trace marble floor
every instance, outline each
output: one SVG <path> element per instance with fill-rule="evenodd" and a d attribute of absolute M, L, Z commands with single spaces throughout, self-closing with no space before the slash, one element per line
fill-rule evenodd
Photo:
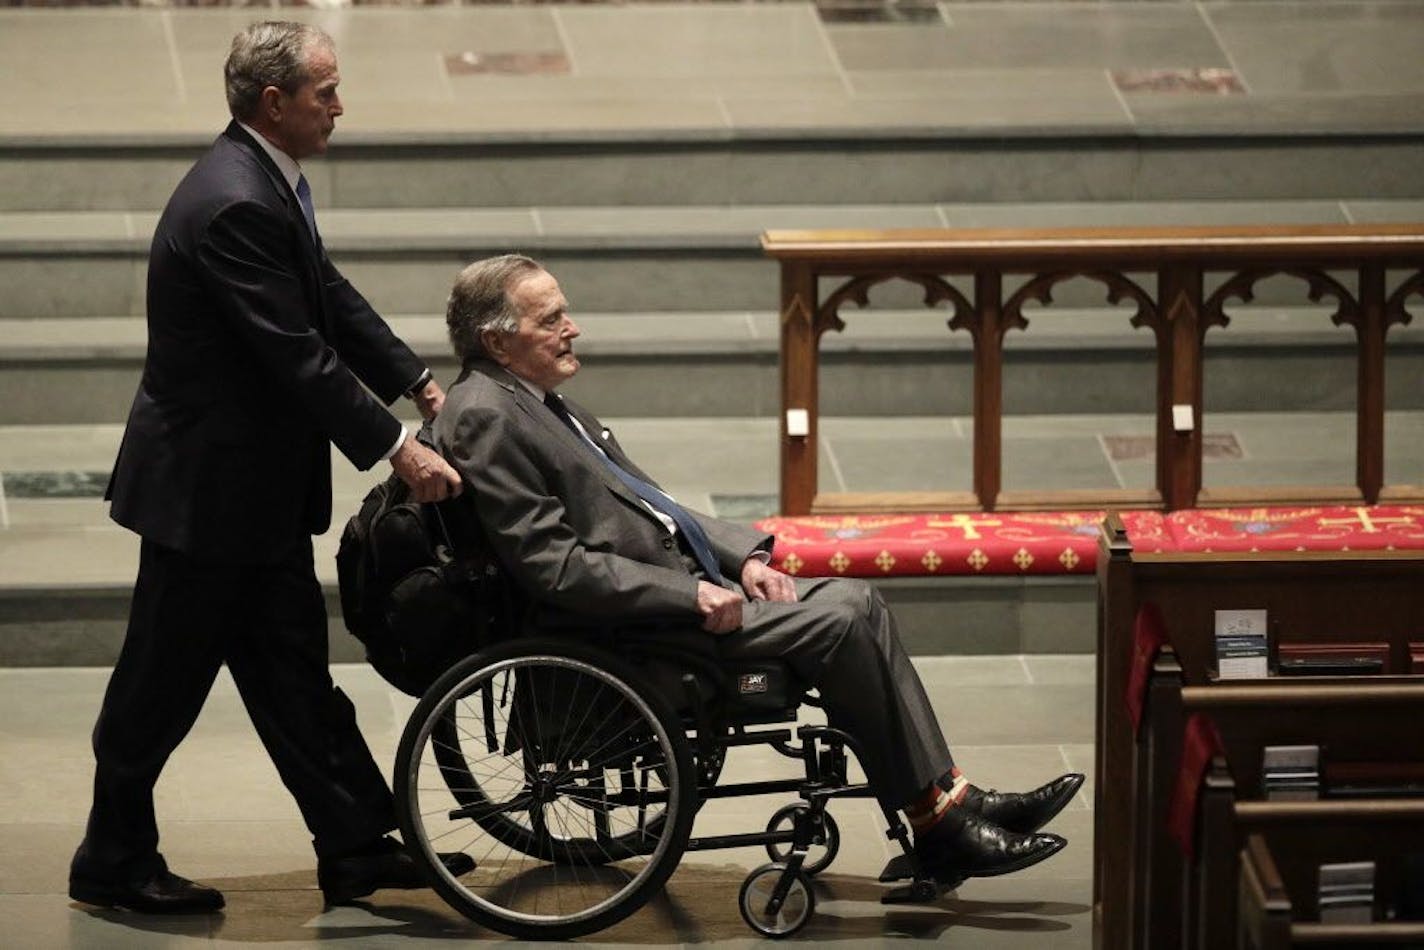
<path fill-rule="evenodd" d="M 0 946 L 22 950 L 175 950 L 203 946 L 389 948 L 449 946 L 507 939 L 465 921 L 431 892 L 381 891 L 356 906 L 323 911 L 306 831 L 247 720 L 225 671 L 191 735 L 171 760 L 155 792 L 164 852 L 175 871 L 224 889 L 229 905 L 221 916 L 161 919 L 91 908 L 68 901 L 66 865 L 83 829 L 93 768 L 88 738 L 107 677 L 106 669 L 0 669 L 0 833 L 6 841 L 0 867 Z M 884 908 L 875 878 L 890 853 L 868 801 L 841 801 L 831 807 L 842 831 L 842 853 L 816 883 L 816 915 L 792 942 L 850 948 L 893 945 L 1068 950 L 1091 947 L 1091 782 L 1049 827 L 1071 841 L 1064 853 L 1013 876 L 970 881 L 934 905 Z M 978 784 L 1003 788 L 1028 787 L 1069 770 L 1091 772 L 1093 753 L 1093 657 L 1033 655 L 990 657 L 932 657 L 915 659 L 962 769 Z M 760 848 L 695 853 L 685 857 L 663 895 L 621 925 L 578 942 L 586 946 L 764 946 L 737 914 L 737 890 L 746 872 L 767 860 Z M 360 723 L 379 763 L 390 763 L 414 701 L 392 690 L 365 666 L 338 665 L 333 676 L 357 707 Z M 696 834 L 758 831 L 783 799 L 765 797 L 711 803 L 697 819 Z M 726 774 L 743 779 L 783 774 L 795 763 L 753 750 L 735 750 Z"/>
<path fill-rule="evenodd" d="M 212 133 L 224 120 L 218 62 L 233 32 L 258 12 L 315 19 L 337 36 L 350 108 L 342 127 L 357 135 L 411 132 L 502 134 L 653 130 L 662 136 L 820 134 L 832 128 L 867 128 L 878 134 L 921 134 L 948 129 L 1094 131 L 1417 131 L 1424 120 L 1424 65 L 1415 53 L 1424 31 L 1424 8 L 1412 0 L 1286 0 L 1258 3 L 1229 0 L 1011 0 L 1004 2 L 834 0 L 775 3 L 428 3 L 414 15 L 407 1 L 325 0 L 145 0 L 126 10 L 99 0 L 21 0 L 22 5 L 89 8 L 0 10 L 0 56 L 17 79 L 0 88 L 0 134 L 82 136 Z M 99 55 L 118 47 L 124 57 Z"/>

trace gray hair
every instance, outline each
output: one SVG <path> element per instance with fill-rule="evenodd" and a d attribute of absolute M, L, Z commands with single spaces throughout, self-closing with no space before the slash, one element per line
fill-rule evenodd
<path fill-rule="evenodd" d="M 456 279 L 447 304 L 446 321 L 451 343 L 457 357 L 463 362 L 473 358 L 488 357 L 481 334 L 487 329 L 506 334 L 514 333 L 518 327 L 519 316 L 508 297 L 507 290 L 516 277 L 545 269 L 538 261 L 520 254 L 508 254 L 474 262 L 462 270 Z"/>
<path fill-rule="evenodd" d="M 307 67 L 308 53 L 313 46 L 335 47 L 331 37 L 318 27 L 290 21 L 267 21 L 252 24 L 234 37 L 224 68 L 226 96 L 231 115 L 241 121 L 249 121 L 258 111 L 262 89 L 273 86 L 289 94 L 294 93 L 309 76 Z"/>

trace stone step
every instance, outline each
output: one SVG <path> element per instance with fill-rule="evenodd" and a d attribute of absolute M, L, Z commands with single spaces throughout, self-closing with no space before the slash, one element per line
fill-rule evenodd
<path fill-rule="evenodd" d="M 777 317 L 765 311 L 580 314 L 582 371 L 568 386 L 568 392 L 606 416 L 769 417 L 779 413 Z M 142 317 L 0 319 L 0 425 L 114 423 L 124 421 L 143 365 L 146 331 Z M 972 359 L 968 334 L 948 332 L 943 313 L 922 309 L 848 312 L 845 331 L 823 337 L 820 391 L 823 411 L 830 416 L 970 415 Z M 1107 309 L 1055 308 L 1030 315 L 1030 330 L 1006 337 L 1005 409 L 1014 414 L 1151 412 L 1155 375 L 1150 332 L 1130 329 L 1126 314 Z M 1282 308 L 1258 305 L 1236 311 L 1231 327 L 1207 335 L 1208 409 L 1228 412 L 1282 409 L 1350 410 L 1356 397 L 1352 333 L 1329 322 L 1329 308 Z M 1396 410 L 1424 408 L 1424 324 L 1416 323 L 1391 329 L 1387 407 Z M 439 315 L 391 316 L 390 324 L 431 366 L 446 384 L 458 374 Z M 411 414 L 404 401 L 396 409 Z"/>
<path fill-rule="evenodd" d="M 327 159 L 305 165 L 318 208 L 689 205 L 840 204 L 848 199 L 868 203 L 1240 200 L 1393 199 L 1424 197 L 1424 137 L 1416 129 L 1370 130 L 1331 121 L 1316 129 L 1288 120 L 1275 127 L 1213 129 L 1112 125 L 1074 130 L 1040 122 L 988 129 L 933 122 L 918 127 L 868 125 L 852 121 L 819 126 L 787 121 L 751 129 L 642 128 L 614 131 L 469 132 L 455 127 L 425 131 L 343 131 Z M 218 131 L 161 134 L 0 134 L 0 211 L 157 210 Z"/>
<path fill-rule="evenodd" d="M 778 301 L 778 267 L 759 250 L 760 232 L 776 228 L 849 228 L 1179 224 L 1307 224 L 1424 221 L 1424 200 L 1330 200 L 1326 201 L 1235 202 L 1231 201 L 1013 204 L 782 205 L 661 207 L 336 209 L 319 213 L 319 224 L 333 259 L 382 313 L 442 312 L 452 279 L 462 266 L 478 257 L 517 249 L 541 257 L 559 279 L 577 312 L 761 310 Z M 0 318 L 135 315 L 143 313 L 148 248 L 157 217 L 153 211 L 0 213 Z M 1288 305 L 1303 300 L 1303 284 L 1283 279 L 1258 286 L 1258 300 Z M 1102 286 L 1085 282 L 1084 288 L 1059 287 L 1054 294 L 1061 304 L 1084 306 L 1103 302 Z M 915 306 L 907 286 L 900 292 L 885 288 L 883 305 Z"/>
<path fill-rule="evenodd" d="M 1091 576 L 1054 577 L 959 577 L 888 579 L 878 584 L 897 618 L 904 643 L 911 654 L 942 655 L 1093 652 L 1095 589 Z M 101 550 L 118 569 L 104 571 L 105 579 L 83 579 L 83 570 L 56 569 L 54 576 L 27 584 L 0 582 L 0 667 L 68 667 L 113 665 L 123 640 L 137 560 L 138 539 L 121 529 L 99 529 L 26 539 L 0 534 L 6 559 L 61 559 L 69 564 L 89 564 Z M 363 646 L 344 628 L 331 559 L 334 543 L 326 543 L 331 534 L 318 542 L 317 565 L 323 584 L 329 621 L 329 654 L 333 662 L 363 661 Z"/>

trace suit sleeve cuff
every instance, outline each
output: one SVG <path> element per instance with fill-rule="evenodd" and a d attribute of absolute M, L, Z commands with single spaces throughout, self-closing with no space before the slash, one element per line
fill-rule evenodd
<path fill-rule="evenodd" d="M 388 460 L 398 451 L 405 441 L 409 434 L 407 428 L 403 425 L 401 425 L 399 434 L 396 440 L 386 452 L 381 456 L 381 460 Z"/>

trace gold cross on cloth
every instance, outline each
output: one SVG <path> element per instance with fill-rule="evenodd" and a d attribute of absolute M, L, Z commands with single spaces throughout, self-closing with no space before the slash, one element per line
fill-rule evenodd
<path fill-rule="evenodd" d="M 984 519 L 976 521 L 973 516 L 965 513 L 958 513 L 953 515 L 947 520 L 931 519 L 926 522 L 927 527 L 946 528 L 954 528 L 963 530 L 963 540 L 976 540 L 982 538 L 976 528 L 1003 525 L 999 519 Z"/>
<path fill-rule="evenodd" d="M 1372 517 L 1368 509 L 1364 507 L 1354 507 L 1355 517 L 1349 518 L 1318 518 L 1318 524 L 1322 527 L 1333 525 L 1348 525 L 1359 524 L 1363 533 L 1379 533 L 1381 529 L 1375 525 L 1392 523 L 1403 524 L 1413 524 L 1415 519 L 1411 516 L 1391 517 Z"/>

